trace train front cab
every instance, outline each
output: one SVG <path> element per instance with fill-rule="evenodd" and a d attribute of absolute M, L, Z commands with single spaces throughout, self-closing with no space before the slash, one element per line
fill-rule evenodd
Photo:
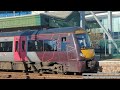
<path fill-rule="evenodd" d="M 92 49 L 92 45 L 90 39 L 90 38 L 87 32 L 83 31 L 79 32 L 78 34 L 78 32 L 75 34 L 76 40 L 78 47 L 80 59 L 79 61 L 80 61 L 81 68 L 81 72 L 97 72 L 99 65 L 99 63 L 95 60 L 94 59 L 95 53 L 93 47 Z"/>

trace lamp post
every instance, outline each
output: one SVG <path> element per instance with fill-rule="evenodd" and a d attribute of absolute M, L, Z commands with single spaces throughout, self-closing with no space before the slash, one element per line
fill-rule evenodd
<path fill-rule="evenodd" d="M 85 29 L 85 11 L 79 11 L 80 15 L 80 27 L 84 29 Z"/>
<path fill-rule="evenodd" d="M 108 30 L 110 33 L 112 37 L 112 12 L 110 11 L 108 11 Z M 112 54 L 112 50 L 111 52 L 112 48 L 112 44 L 111 46 L 112 42 L 111 44 L 111 38 L 108 37 L 108 44 L 109 56 L 113 55 Z"/>

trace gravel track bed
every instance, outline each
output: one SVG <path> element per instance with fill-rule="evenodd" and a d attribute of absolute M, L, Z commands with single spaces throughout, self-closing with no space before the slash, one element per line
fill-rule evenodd
<path fill-rule="evenodd" d="M 28 73 L 28 74 L 21 72 L 0 72 L 0 79 L 82 79 L 82 76 L 80 75 L 68 75 L 54 74 L 46 74 L 32 73 Z"/>

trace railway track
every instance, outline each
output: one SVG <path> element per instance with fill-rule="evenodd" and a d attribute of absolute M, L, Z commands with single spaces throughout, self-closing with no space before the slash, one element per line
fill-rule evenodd
<path fill-rule="evenodd" d="M 28 73 L 28 74 L 21 72 L 0 72 L 0 79 L 82 79 L 82 76 L 78 75 L 68 75 L 54 74 L 44 74 L 32 73 Z"/>
<path fill-rule="evenodd" d="M 120 73 L 104 73 L 100 72 L 102 73 L 83 73 L 82 75 L 83 79 L 120 79 Z"/>
<path fill-rule="evenodd" d="M 0 71 L 0 79 L 120 79 L 120 73 L 84 73 L 81 75 L 69 75 L 55 74 L 46 74 L 32 73 L 26 73 L 28 74 L 21 72 L 10 72 Z"/>

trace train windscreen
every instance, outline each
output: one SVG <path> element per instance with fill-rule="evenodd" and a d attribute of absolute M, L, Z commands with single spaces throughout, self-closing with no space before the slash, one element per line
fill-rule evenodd
<path fill-rule="evenodd" d="M 90 38 L 88 34 L 76 34 L 76 36 L 78 43 L 81 49 L 82 48 L 90 48 L 91 47 L 91 43 Z"/>

